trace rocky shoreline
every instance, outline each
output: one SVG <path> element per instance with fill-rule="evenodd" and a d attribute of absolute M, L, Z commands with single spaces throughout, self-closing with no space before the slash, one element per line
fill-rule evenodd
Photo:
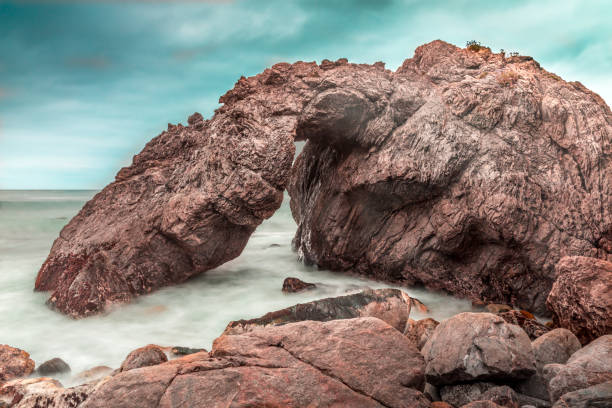
<path fill-rule="evenodd" d="M 66 389 L 53 377 L 54 371 L 63 371 L 65 363 L 52 360 L 39 366 L 34 373 L 34 363 L 24 351 L 0 346 L 0 406 L 20 408 L 131 407 L 307 407 L 429 407 L 434 408 L 473 407 L 605 407 L 612 403 L 612 335 L 599 336 L 583 347 L 577 337 L 567 329 L 546 327 L 521 311 L 462 313 L 439 323 L 430 318 L 417 321 L 410 319 L 411 308 L 421 303 L 397 289 L 378 289 L 301 304 L 248 321 L 230 322 L 224 332 L 215 340 L 211 351 L 149 345 L 130 352 L 118 369 L 99 367 L 74 375 L 84 384 Z M 541 326 L 541 332 L 532 340 L 524 329 L 507 321 L 514 314 L 524 316 L 523 327 L 532 327 L 526 321 Z"/>

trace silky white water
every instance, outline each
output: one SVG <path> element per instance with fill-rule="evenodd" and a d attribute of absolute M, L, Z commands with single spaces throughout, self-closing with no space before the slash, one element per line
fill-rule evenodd
<path fill-rule="evenodd" d="M 116 368 L 131 350 L 152 343 L 164 346 L 184 346 L 210 349 L 212 342 L 231 320 L 251 318 L 298 303 L 341 294 L 363 287 L 380 288 L 390 285 L 344 274 L 325 271 L 303 265 L 291 249 L 291 242 L 296 226 L 291 216 L 287 198 L 277 213 L 258 228 L 240 257 L 183 284 L 163 289 L 138 299 L 131 304 L 121 306 L 102 316 L 73 320 L 49 309 L 45 304 L 48 294 L 33 292 L 36 275 L 59 231 L 95 192 L 91 191 L 0 191 L 0 343 L 27 350 L 37 365 L 51 358 L 60 357 L 71 366 L 73 374 L 98 365 L 106 365 Z M 423 290 L 401 288 L 411 295 L 418 298 L 429 307 L 431 316 L 439 320 L 472 309 L 470 302 L 442 294 Z M 282 281 L 290 276 L 324 285 L 313 291 L 288 295 L 281 292 Z M 69 375 L 61 378 L 64 385 L 73 383 Z M 412 311 L 416 318 L 423 317 Z"/>

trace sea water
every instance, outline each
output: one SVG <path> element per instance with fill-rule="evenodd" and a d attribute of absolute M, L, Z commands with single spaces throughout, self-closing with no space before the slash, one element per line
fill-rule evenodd
<path fill-rule="evenodd" d="M 210 349 L 213 340 L 220 335 L 229 321 L 258 317 L 268 312 L 316 299 L 350 293 L 365 287 L 378 288 L 391 286 L 386 284 L 347 274 L 327 271 L 304 265 L 290 247 L 296 228 L 286 197 L 280 209 L 256 230 L 242 254 L 238 258 L 179 285 L 169 287 L 139 298 L 130 304 L 119 306 L 104 315 L 75 320 L 49 309 L 45 304 L 48 294 L 33 291 L 36 275 L 60 230 L 96 191 L 0 191 L 0 343 L 20 348 L 30 353 L 37 365 L 51 358 L 60 357 L 72 367 L 72 375 L 100 364 L 116 368 L 131 350 L 149 344 Z M 443 294 L 419 289 L 401 288 L 411 295 L 418 298 L 430 308 L 429 316 L 441 320 L 460 312 L 472 310 L 470 302 Z M 282 281 L 289 276 L 320 284 L 316 290 L 295 294 L 281 293 Z M 66 385 L 73 384 L 70 374 L 59 379 Z M 411 317 L 422 318 L 423 314 L 413 311 Z"/>

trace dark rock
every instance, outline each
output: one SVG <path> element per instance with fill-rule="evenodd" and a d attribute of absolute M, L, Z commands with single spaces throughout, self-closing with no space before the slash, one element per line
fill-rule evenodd
<path fill-rule="evenodd" d="M 599 338 L 577 351 L 567 360 L 566 364 L 549 364 L 543 367 L 543 376 L 548 384 L 548 392 L 550 397 L 550 401 L 554 403 L 563 395 L 570 392 L 586 388 L 612 380 L 612 335 L 607 335 Z"/>
<path fill-rule="evenodd" d="M 312 283 L 308 283 L 301 280 L 297 278 L 289 277 L 284 280 L 282 288 L 282 292 L 287 293 L 294 293 L 309 290 L 315 289 L 316 285 Z"/>
<path fill-rule="evenodd" d="M 555 404 L 552 408 L 608 408 L 612 407 L 612 381 L 602 383 L 586 388 L 564 394 Z"/>
<path fill-rule="evenodd" d="M 612 262 L 605 261 L 600 259 L 576 256 L 577 257 L 564 257 L 557 266 L 557 277 L 546 303 L 553 313 L 553 320 L 557 326 L 566 328 L 572 331 L 580 340 L 583 345 L 600 336 L 612 333 Z"/>
<path fill-rule="evenodd" d="M 440 397 L 438 388 L 433 385 L 429 383 L 426 383 L 424 389 L 423 393 L 429 400 L 434 401 L 440 401 L 441 399 Z"/>
<path fill-rule="evenodd" d="M 55 374 L 62 373 L 70 372 L 71 370 L 70 366 L 60 358 L 54 358 L 41 364 L 36 370 L 39 375 L 46 376 Z"/>
<path fill-rule="evenodd" d="M 518 325 L 527 333 L 531 340 L 533 340 L 546 333 L 550 331 L 550 329 L 544 325 L 538 322 L 532 315 L 522 311 L 511 310 L 511 311 L 499 313 L 499 316 L 509 323 Z"/>
<path fill-rule="evenodd" d="M 439 390 L 441 400 L 458 407 L 469 403 L 473 401 L 481 400 L 483 393 L 492 388 L 496 387 L 496 384 L 487 382 L 477 382 L 473 383 L 466 383 L 442 386 Z"/>
<path fill-rule="evenodd" d="M 545 399 L 543 399 L 527 395 L 517 392 L 516 394 L 518 398 L 519 404 L 524 408 L 524 406 L 531 406 L 535 408 L 550 408 L 552 404 L 548 401 L 548 397 Z"/>
<path fill-rule="evenodd" d="M 188 355 L 200 352 L 206 352 L 206 350 L 204 349 L 199 349 L 186 347 L 176 346 L 171 349 L 171 353 L 176 356 L 179 356 Z"/>
<path fill-rule="evenodd" d="M 578 84 L 554 79 L 533 60 L 506 59 L 500 54 L 463 50 L 439 40 L 422 46 L 395 72 L 370 65 L 341 62 L 278 64 L 256 76 L 242 79 L 219 100 L 223 104 L 209 121 L 192 116 L 190 126 L 174 125 L 147 144 L 129 166 L 119 171 L 114 182 L 105 187 L 62 229 L 36 279 L 35 290 L 52 292 L 48 304 L 73 317 L 102 312 L 108 306 L 186 280 L 238 256 L 255 228 L 280 206 L 286 185 L 291 197 L 291 210 L 299 226 L 293 243 L 304 261 L 335 270 L 348 270 L 407 285 L 418 284 L 492 302 L 504 303 L 545 314 L 545 299 L 554 281 L 554 266 L 562 254 L 609 257 L 612 219 L 611 185 L 603 181 L 612 179 L 611 110 L 599 96 Z M 511 73 L 517 80 L 507 85 L 482 72 Z M 296 140 L 308 140 L 292 169 Z"/>
<path fill-rule="evenodd" d="M 153 345 L 147 345 L 147 346 L 139 348 L 130 352 L 121 365 L 120 371 L 126 371 L 138 368 L 161 364 L 162 363 L 168 361 L 167 356 L 159 346 Z"/>
<path fill-rule="evenodd" d="M 483 393 L 479 399 L 484 400 L 491 401 L 503 407 L 512 408 L 519 408 L 519 399 L 517 395 L 513 389 L 508 386 L 497 386 L 489 389 Z"/>
<path fill-rule="evenodd" d="M 30 375 L 34 370 L 35 364 L 28 353 L 20 349 L 5 345 L 0 345 L 0 382 Z"/>
<path fill-rule="evenodd" d="M 259 318 L 229 322 L 223 334 L 240 334 L 262 326 L 275 325 L 280 325 L 288 323 L 308 320 L 319 321 L 326 321 L 338 319 L 347 319 L 368 316 L 377 317 L 403 333 L 411 310 L 411 298 L 401 290 L 395 289 L 380 289 L 374 290 L 368 289 L 358 293 L 344 296 L 322 299 L 271 312 Z"/>
<path fill-rule="evenodd" d="M 409 319 L 405 329 L 404 334 L 420 351 L 431 336 L 436 328 L 439 324 L 439 322 L 431 318 L 427 318 L 416 321 Z"/>
<path fill-rule="evenodd" d="M 437 386 L 453 384 L 460 382 L 492 381 L 511 381 L 525 379 L 536 373 L 535 362 L 528 335 L 516 325 L 508 324 L 499 316 L 487 313 L 462 313 L 440 323 L 421 351 L 427 363 L 426 372 L 427 381 Z"/>

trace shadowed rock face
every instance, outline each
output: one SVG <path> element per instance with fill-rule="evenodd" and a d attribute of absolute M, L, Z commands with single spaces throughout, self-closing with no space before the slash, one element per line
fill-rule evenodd
<path fill-rule="evenodd" d="M 438 41 L 423 46 L 394 73 L 384 69 L 384 64 L 360 65 L 338 62 L 279 64 L 252 78 L 243 78 L 219 101 L 224 104 L 209 121 L 193 115 L 188 126 L 173 126 L 147 144 L 143 151 L 61 231 L 37 277 L 36 290 L 53 291 L 49 303 L 63 312 L 77 317 L 97 313 L 114 302 L 123 302 L 166 285 L 178 283 L 238 256 L 255 228 L 279 207 L 285 187 L 290 191 L 292 212 L 299 226 L 294 244 L 303 260 L 336 270 L 351 270 L 383 279 L 447 290 L 456 294 L 512 304 L 541 313 L 552 283 L 554 265 L 562 254 L 611 258 L 612 246 L 611 184 L 612 114 L 601 98 L 578 83 L 567 83 L 541 69 L 528 57 L 504 58 L 488 51 L 472 52 Z M 292 171 L 294 140 L 308 140 Z"/>

